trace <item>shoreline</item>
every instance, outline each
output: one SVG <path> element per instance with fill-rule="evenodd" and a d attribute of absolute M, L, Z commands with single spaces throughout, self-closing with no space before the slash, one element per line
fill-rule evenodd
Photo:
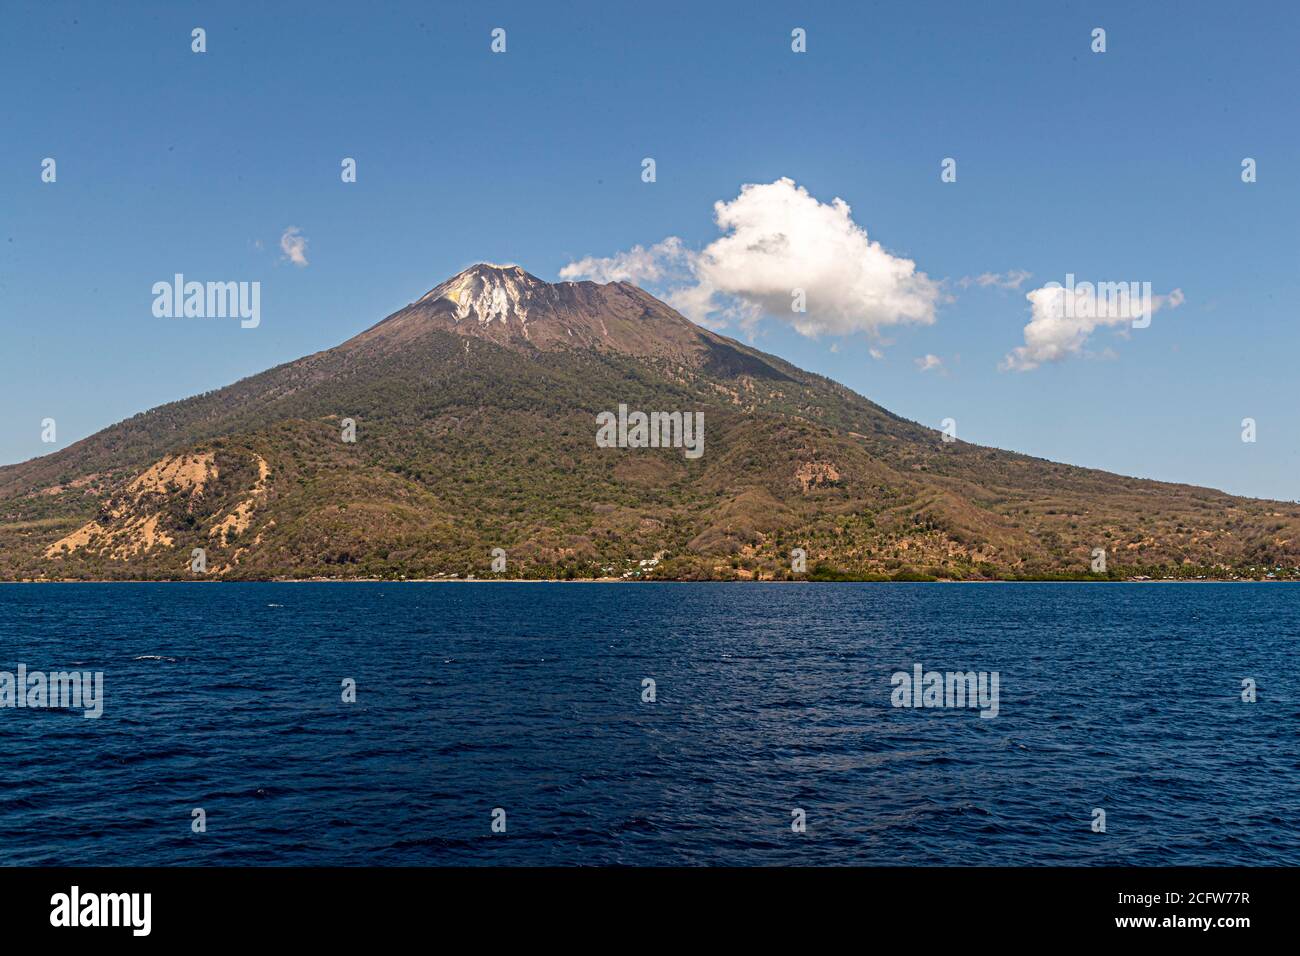
<path fill-rule="evenodd" d="M 1021 584 L 1104 585 L 1129 584 L 1154 585 L 1256 584 L 1300 584 L 1300 580 L 1290 579 L 1121 579 L 1113 580 L 1063 579 L 972 580 L 940 579 L 927 581 L 813 580 L 750 580 L 742 579 L 720 580 L 596 578 L 589 579 L 439 578 L 386 579 L 382 578 L 314 578 L 222 579 L 29 579 L 0 581 L 0 585 L 81 584 L 157 584 L 161 585 L 260 584 L 551 584 L 568 585 L 615 584 L 635 585 L 640 584 L 791 585 L 899 585 L 1017 585 Z"/>

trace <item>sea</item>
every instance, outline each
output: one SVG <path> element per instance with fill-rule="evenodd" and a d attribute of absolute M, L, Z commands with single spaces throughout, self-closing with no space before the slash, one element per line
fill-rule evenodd
<path fill-rule="evenodd" d="M 523 865 L 752 866 L 1300 865 L 1299 585 L 1211 583 L 213 583 L 0 585 L 0 865 Z M 102 674 L 95 708 L 33 690 L 33 673 Z"/>

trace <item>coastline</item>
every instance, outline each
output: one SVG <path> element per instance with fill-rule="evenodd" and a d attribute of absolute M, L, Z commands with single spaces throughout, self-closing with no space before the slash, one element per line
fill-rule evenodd
<path fill-rule="evenodd" d="M 1020 584 L 1105 585 L 1127 584 L 1160 585 L 1247 584 L 1299 584 L 1300 580 L 1286 579 L 1207 578 L 1203 579 L 1072 579 L 1044 578 L 968 580 L 942 579 L 924 581 L 828 580 L 677 579 L 673 578 L 641 579 L 607 578 L 573 579 L 539 578 L 413 578 L 408 579 L 312 577 L 305 578 L 223 579 L 42 579 L 0 580 L 0 585 L 55 584 L 288 584 L 315 584 L 326 583 L 349 584 L 532 584 L 586 585 L 601 584 L 702 584 L 735 585 L 770 584 L 783 585 L 832 585 L 836 584 L 885 585 L 1016 585 Z"/>

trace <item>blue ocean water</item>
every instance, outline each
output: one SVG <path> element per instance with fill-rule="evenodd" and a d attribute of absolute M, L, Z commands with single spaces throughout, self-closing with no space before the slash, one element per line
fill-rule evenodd
<path fill-rule="evenodd" d="M 1300 760 L 1296 664 L 1300 588 L 1283 585 L 961 584 L 263 584 L 0 585 L 0 671 L 103 670 L 104 714 L 0 707 L 0 863 L 65 865 L 422 864 L 968 864 L 1300 864 Z M 999 672 L 999 714 L 990 720 L 969 709 L 893 708 L 891 675 L 919 663 L 927 670 Z M 1241 701 L 1242 679 L 1257 681 L 1258 702 Z M 192 809 L 206 810 L 207 832 L 191 832 Z M 506 833 L 492 833 L 492 809 L 505 809 Z M 1106 810 L 1106 833 L 1092 832 L 1093 808 Z M 356 679 L 356 703 L 342 701 L 343 679 Z M 794 808 L 806 812 L 806 833 L 791 831 Z M 655 680 L 656 701 L 643 703 L 643 678 Z"/>

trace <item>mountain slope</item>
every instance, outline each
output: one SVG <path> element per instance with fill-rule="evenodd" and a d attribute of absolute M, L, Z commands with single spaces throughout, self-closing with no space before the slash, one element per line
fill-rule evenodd
<path fill-rule="evenodd" d="M 190 578 L 193 550 L 203 549 L 209 576 L 224 578 L 491 575 L 492 548 L 505 550 L 507 577 L 785 577 L 793 547 L 806 549 L 808 574 L 817 577 L 941 576 L 962 578 L 1087 576 L 1093 548 L 1106 549 L 1108 574 L 1255 576 L 1300 564 L 1300 510 L 1294 505 L 1237 498 L 1212 490 L 1132 479 L 940 438 L 937 432 L 897 417 L 843 386 L 693 324 L 644 291 L 624 283 L 545 283 L 516 267 L 480 265 L 465 271 L 342 345 L 263 372 L 217 391 L 152 409 L 47 457 L 0 469 L 0 578 Z M 598 448 L 595 416 L 622 406 L 635 410 L 704 413 L 705 454 L 692 460 L 679 448 Z M 354 422 L 356 442 L 343 441 L 345 418 Z"/>

